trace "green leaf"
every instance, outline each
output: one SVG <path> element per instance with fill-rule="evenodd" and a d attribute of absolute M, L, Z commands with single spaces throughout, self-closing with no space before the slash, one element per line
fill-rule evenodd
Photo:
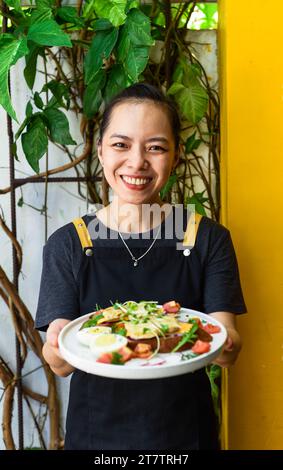
<path fill-rule="evenodd" d="M 96 14 L 101 18 L 105 18 L 109 20 L 113 25 L 113 26 L 118 27 L 122 25 L 125 21 L 127 17 L 125 13 L 126 3 L 127 5 L 127 0 L 96 0 L 94 6 Z"/>
<path fill-rule="evenodd" d="M 115 64 L 111 69 L 109 73 L 107 82 L 104 93 L 104 97 L 106 102 L 107 102 L 114 96 L 132 83 L 129 79 L 124 69 L 121 65 L 117 64 Z"/>
<path fill-rule="evenodd" d="M 95 13 L 95 1 L 97 0 L 85 0 L 82 5 L 82 11 L 81 16 L 87 21 L 88 21 L 97 16 Z"/>
<path fill-rule="evenodd" d="M 22 207 L 24 204 L 24 200 L 22 196 L 21 196 L 18 201 L 17 204 L 18 207 Z"/>
<path fill-rule="evenodd" d="M 151 28 L 150 19 L 139 10 L 137 9 L 132 9 L 127 16 L 127 20 L 123 28 L 123 32 L 128 35 L 132 44 L 138 46 L 151 46 L 155 43 L 151 36 Z"/>
<path fill-rule="evenodd" d="M 38 44 L 48 46 L 61 46 L 72 47 L 72 44 L 68 35 L 64 33 L 58 24 L 53 20 L 46 20 L 39 23 L 34 23 L 29 29 L 27 38 L 33 41 Z"/>
<path fill-rule="evenodd" d="M 196 132 L 193 133 L 195 134 L 193 134 L 187 138 L 185 145 L 185 149 L 187 154 L 191 154 L 190 153 L 198 148 L 202 141 L 200 139 L 196 139 L 195 136 L 196 136 Z"/>
<path fill-rule="evenodd" d="M 30 101 L 29 100 L 26 106 L 26 110 L 25 111 L 26 117 L 30 117 L 32 115 L 33 111 L 32 105 Z"/>
<path fill-rule="evenodd" d="M 30 25 L 37 23 L 45 22 L 47 20 L 51 20 L 53 17 L 52 10 L 48 7 L 43 7 L 40 9 L 34 9 L 31 14 L 30 19 Z"/>
<path fill-rule="evenodd" d="M 221 415 L 220 409 L 221 405 L 220 404 L 220 395 L 221 373 L 221 367 L 216 364 L 212 364 L 206 367 L 206 372 L 210 382 L 212 399 L 213 401 L 214 410 L 216 415 L 220 420 L 220 413 Z"/>
<path fill-rule="evenodd" d="M 126 71 L 134 82 L 138 80 L 139 76 L 144 70 L 145 69 L 148 62 L 149 57 L 148 52 L 148 48 L 146 47 L 137 47 L 133 48 L 130 48 L 127 59 L 124 63 L 124 66 Z"/>
<path fill-rule="evenodd" d="M 36 173 L 39 173 L 39 161 L 42 156 L 46 153 L 48 145 L 48 140 L 45 126 L 41 118 L 37 116 L 37 118 L 33 120 L 26 133 L 22 134 L 21 138 L 23 150 L 25 154 L 27 160 L 30 165 Z"/>
<path fill-rule="evenodd" d="M 172 352 L 176 352 L 181 347 L 185 344 L 189 342 L 190 343 L 194 343 L 197 338 L 197 335 L 195 334 L 197 331 L 199 327 L 197 323 L 193 322 L 193 326 L 192 327 L 189 331 L 184 334 L 179 342 L 172 351 Z"/>
<path fill-rule="evenodd" d="M 83 109 L 84 113 L 89 120 L 97 113 L 102 102 L 102 95 L 101 91 L 105 84 L 106 79 L 106 75 L 105 71 L 101 69 L 97 73 L 93 79 L 88 85 L 85 91 L 83 101 Z"/>
<path fill-rule="evenodd" d="M 85 79 L 85 83 L 88 85 L 90 81 L 92 81 L 95 76 L 97 72 L 101 67 L 103 62 L 103 58 L 108 59 L 117 41 L 118 37 L 118 30 L 114 28 L 111 29 L 113 30 L 97 31 L 92 41 L 91 46 L 87 55 L 86 56 L 84 64 Z"/>
<path fill-rule="evenodd" d="M 117 61 L 124 65 L 125 70 L 133 82 L 138 81 L 139 76 L 144 70 L 147 64 L 149 55 L 149 46 L 153 45 L 154 41 L 150 34 L 150 19 L 139 10 L 133 8 L 130 12 L 124 25 L 121 29 L 117 46 Z"/>
<path fill-rule="evenodd" d="M 132 8 L 139 8 L 140 3 L 139 2 L 138 0 L 127 0 L 127 4 L 125 10 L 127 14 Z"/>
<path fill-rule="evenodd" d="M 20 126 L 18 130 L 15 135 L 15 140 L 17 140 L 19 138 L 23 131 L 26 127 L 32 120 L 33 119 L 33 115 L 31 113 L 29 116 L 28 114 Z M 30 108 L 25 111 L 27 112 L 31 111 L 30 110 Z M 31 102 L 27 103 L 30 104 L 30 103 Z M 28 105 L 27 106 L 28 108 Z"/>
<path fill-rule="evenodd" d="M 55 4 L 55 0 L 35 0 L 35 3 L 38 9 L 38 10 L 46 8 L 50 8 Z"/>
<path fill-rule="evenodd" d="M 129 13 L 126 21 L 119 34 L 119 40 L 116 48 L 117 52 L 117 61 L 123 65 L 127 73 L 134 82 L 138 80 L 139 76 L 143 71 L 147 64 L 149 56 L 149 48 L 154 42 L 150 34 L 150 19 L 139 10 L 133 8 Z"/>
<path fill-rule="evenodd" d="M 172 78 L 173 82 L 173 84 L 178 83 L 182 83 L 183 79 L 184 71 L 182 66 L 181 63 L 177 63 L 177 64 L 174 70 Z"/>
<path fill-rule="evenodd" d="M 13 36 L 8 34 L 6 35 L 4 34 L 0 36 L 0 103 L 6 111 L 11 117 L 17 121 L 16 114 L 12 106 L 9 93 L 8 84 L 8 73 L 10 68 L 17 60 L 28 52 L 26 38 L 24 37 L 18 40 Z"/>
<path fill-rule="evenodd" d="M 48 102 L 45 108 L 46 109 L 53 108 L 57 108 L 61 107 L 60 103 L 58 101 L 55 97 L 54 95 Z"/>
<path fill-rule="evenodd" d="M 197 5 L 199 9 L 204 14 L 204 18 L 200 25 L 200 29 L 214 29 L 217 27 L 217 23 L 215 18 L 214 17 L 214 16 L 218 9 L 217 4 L 205 4 L 201 3 Z"/>
<path fill-rule="evenodd" d="M 130 11 L 125 24 L 121 29 L 119 35 L 119 41 L 117 46 L 118 58 L 121 63 L 128 58 L 127 57 L 129 50 L 134 48 L 134 46 L 151 46 L 154 42 L 150 35 L 150 23 L 149 18 L 144 15 L 141 11 L 135 9 Z"/>
<path fill-rule="evenodd" d="M 19 159 L 17 153 L 17 146 L 16 142 L 12 142 L 11 148 L 12 154 L 17 161 L 19 162 Z"/>
<path fill-rule="evenodd" d="M 162 200 L 163 200 L 167 193 L 169 193 L 175 183 L 176 183 L 177 179 L 177 175 L 178 174 L 174 173 L 168 178 L 168 180 L 161 190 L 160 191 L 160 196 Z"/>
<path fill-rule="evenodd" d="M 10 7 L 14 8 L 15 10 L 23 15 L 23 12 L 21 6 L 21 1 L 19 0 L 4 0 L 5 3 Z"/>
<path fill-rule="evenodd" d="M 57 16 L 66 22 L 74 24 L 82 27 L 84 25 L 84 21 L 83 18 L 80 18 L 77 13 L 77 9 L 74 7 L 66 6 L 64 7 L 58 8 L 56 12 L 56 16 Z"/>
<path fill-rule="evenodd" d="M 72 138 L 69 132 L 69 123 L 67 118 L 63 112 L 55 108 L 46 108 L 43 113 L 47 119 L 48 123 L 48 128 L 49 128 L 52 141 L 59 143 L 63 145 L 72 145 L 77 144 Z"/>
<path fill-rule="evenodd" d="M 34 102 L 37 107 L 37 108 L 42 109 L 43 109 L 44 105 L 44 104 L 38 92 L 35 92 L 34 95 Z"/>
<path fill-rule="evenodd" d="M 106 19 L 101 18 L 103 19 L 98 19 L 93 22 L 92 27 L 95 31 L 99 31 L 103 30 L 112 29 L 113 27 L 112 23 L 108 20 Z"/>
<path fill-rule="evenodd" d="M 27 45 L 27 38 L 24 36 L 22 36 L 20 41 L 19 46 L 17 49 L 16 53 L 11 64 L 12 65 L 16 64 L 17 61 L 22 57 L 28 54 L 29 50 L 28 46 Z"/>
<path fill-rule="evenodd" d="M 203 196 L 205 191 L 202 191 L 204 192 L 194 194 L 194 195 L 188 198 L 187 199 L 187 204 L 193 204 L 195 207 L 196 212 L 200 214 L 205 216 L 207 215 L 204 207 L 203 206 L 204 203 L 208 201 L 208 198 L 206 198 Z"/>
<path fill-rule="evenodd" d="M 187 120 L 193 124 L 197 124 L 203 117 L 207 109 L 208 103 L 208 96 L 206 91 L 204 87 L 199 84 L 195 79 L 191 84 L 187 87 L 179 83 L 174 83 L 170 88 L 167 93 L 175 95 L 175 99 L 178 104 L 182 114 Z"/>
<path fill-rule="evenodd" d="M 175 82 L 171 85 L 171 87 L 167 90 L 167 94 L 170 95 L 170 94 L 175 95 L 175 94 L 181 92 L 179 91 L 183 91 L 184 87 L 184 85 L 178 82 L 179 83 Z"/>
<path fill-rule="evenodd" d="M 52 80 L 43 86 L 41 91 L 44 92 L 47 90 L 51 91 L 57 102 L 50 100 L 47 106 L 48 107 L 54 107 L 54 104 L 58 105 L 67 109 L 69 108 L 70 98 L 68 89 L 66 85 L 62 83 L 55 80 Z"/>
<path fill-rule="evenodd" d="M 29 52 L 25 58 L 26 64 L 26 66 L 24 70 L 24 74 L 27 84 L 32 91 L 32 87 L 33 89 L 36 74 L 36 70 L 37 60 L 40 49 L 40 47 L 34 43 L 30 42 Z"/>

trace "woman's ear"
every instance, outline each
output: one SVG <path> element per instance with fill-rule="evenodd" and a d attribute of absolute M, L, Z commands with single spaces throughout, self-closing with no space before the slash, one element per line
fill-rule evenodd
<path fill-rule="evenodd" d="M 171 172 L 173 173 L 173 172 L 177 166 L 179 162 L 180 158 L 180 148 L 177 148 L 174 155 L 173 161 L 172 168 Z"/>
<path fill-rule="evenodd" d="M 96 142 L 97 150 L 98 157 L 102 166 L 103 166 L 102 153 L 102 149 L 101 140 L 99 137 Z"/>

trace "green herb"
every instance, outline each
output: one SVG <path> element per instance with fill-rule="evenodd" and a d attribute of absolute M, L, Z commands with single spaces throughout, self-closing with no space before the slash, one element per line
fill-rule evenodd
<path fill-rule="evenodd" d="M 199 355 L 190 351 L 191 352 L 183 353 L 182 352 L 181 361 L 182 361 L 194 358 L 195 357 L 199 356 Z"/>
<path fill-rule="evenodd" d="M 185 344 L 188 343 L 194 343 L 194 341 L 197 337 L 197 335 L 195 334 L 198 329 L 198 325 L 195 321 L 192 327 L 188 332 L 184 334 L 181 340 L 177 345 L 172 351 L 172 352 L 176 352 L 181 347 Z"/>
<path fill-rule="evenodd" d="M 143 334 L 144 334 L 150 331 L 150 329 L 145 327 L 144 329 L 143 327 Z"/>
<path fill-rule="evenodd" d="M 102 314 L 98 314 L 100 315 L 97 315 L 93 318 L 92 318 L 84 323 L 83 324 L 81 329 L 87 328 L 90 327 L 96 326 L 98 321 L 103 318 L 104 318 L 104 315 Z"/>
<path fill-rule="evenodd" d="M 169 326 L 165 324 L 161 324 L 160 327 L 163 333 L 165 333 L 165 334 L 169 332 Z"/>
<path fill-rule="evenodd" d="M 118 328 L 114 331 L 117 335 L 118 334 L 122 336 L 126 336 L 127 334 L 127 330 L 124 328 Z"/>
<path fill-rule="evenodd" d="M 124 365 L 123 358 L 122 360 L 123 356 L 117 352 L 113 352 L 112 355 L 111 364 L 122 365 Z"/>
<path fill-rule="evenodd" d="M 156 312 L 158 309 L 156 305 L 157 304 L 151 303 L 146 303 L 144 306 L 144 308 L 147 312 L 152 313 Z"/>
<path fill-rule="evenodd" d="M 117 299 L 114 304 L 111 299 L 110 302 L 111 303 L 113 308 L 118 310 L 119 309 L 120 309 L 119 303 Z"/>

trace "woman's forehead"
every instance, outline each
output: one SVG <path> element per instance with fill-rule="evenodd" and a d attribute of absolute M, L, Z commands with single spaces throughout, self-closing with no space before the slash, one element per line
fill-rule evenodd
<path fill-rule="evenodd" d="M 168 138 L 172 138 L 172 131 L 167 112 L 164 106 L 157 104 L 148 100 L 144 100 L 143 102 L 139 101 L 137 102 L 129 101 L 118 104 L 112 111 L 109 124 L 107 131 L 108 135 L 116 134 L 127 135 L 127 132 L 141 135 L 155 133 L 166 134 Z"/>

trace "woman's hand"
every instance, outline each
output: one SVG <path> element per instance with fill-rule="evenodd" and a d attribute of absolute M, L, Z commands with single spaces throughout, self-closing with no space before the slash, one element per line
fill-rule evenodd
<path fill-rule="evenodd" d="M 215 318 L 221 322 L 226 328 L 228 335 L 226 342 L 223 348 L 221 354 L 212 362 L 222 367 L 229 367 L 233 365 L 236 361 L 242 347 L 242 342 L 239 334 L 236 328 L 235 315 L 231 313 L 227 312 L 215 312 L 210 315 Z"/>
<path fill-rule="evenodd" d="M 46 341 L 43 347 L 42 351 L 44 358 L 49 365 L 52 371 L 57 375 L 63 377 L 67 376 L 74 371 L 74 367 L 73 367 L 67 362 L 63 359 L 60 353 L 58 345 L 58 337 L 60 332 L 66 324 L 70 323 L 70 320 L 62 319 L 57 319 L 51 322 L 47 330 Z"/>
<path fill-rule="evenodd" d="M 229 367 L 233 365 L 236 361 L 242 346 L 241 340 L 238 332 L 234 329 L 226 327 L 228 335 L 226 342 L 222 351 L 220 355 L 216 359 L 213 363 L 217 364 L 222 367 Z"/>

